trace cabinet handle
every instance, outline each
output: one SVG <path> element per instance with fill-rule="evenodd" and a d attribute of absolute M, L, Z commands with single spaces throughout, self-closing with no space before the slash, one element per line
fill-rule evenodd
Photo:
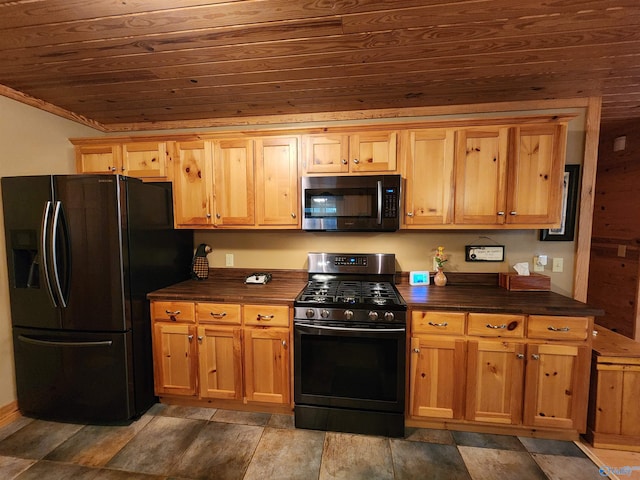
<path fill-rule="evenodd" d="M 504 216 L 505 214 L 505 212 L 503 211 L 498 211 L 497 214 L 499 216 Z"/>
<path fill-rule="evenodd" d="M 292 211 L 291 216 L 291 217 L 295 219 L 297 217 L 296 213 L 293 213 Z"/>
<path fill-rule="evenodd" d="M 349 162 L 345 159 L 342 159 L 341 162 L 344 166 L 345 165 Z"/>
<path fill-rule="evenodd" d="M 223 318 L 228 315 L 227 314 L 226 312 L 218 313 L 210 312 L 210 315 L 215 318 Z"/>
<path fill-rule="evenodd" d="M 412 349 L 413 353 L 420 353 L 420 349 L 419 348 L 416 348 Z"/>
<path fill-rule="evenodd" d="M 429 325 L 435 327 L 444 327 L 448 326 L 448 322 L 436 323 L 434 323 L 430 321 L 431 322 L 428 322 Z"/>
<path fill-rule="evenodd" d="M 517 359 L 524 359 L 525 357 L 525 355 L 521 353 L 517 353 L 516 356 Z"/>
<path fill-rule="evenodd" d="M 517 215 L 517 211 L 510 211 L 510 215 L 515 216 Z"/>
<path fill-rule="evenodd" d="M 123 172 L 126 170 L 124 166 L 122 166 L 121 169 L 122 173 Z"/>
<path fill-rule="evenodd" d="M 548 330 L 556 332 L 566 332 L 570 331 L 570 327 L 562 327 L 558 328 L 553 326 L 548 326 Z"/>
<path fill-rule="evenodd" d="M 359 161 L 356 157 L 353 161 L 354 164 L 359 164 Z"/>
<path fill-rule="evenodd" d="M 111 170 L 109 171 L 115 172 L 117 170 L 115 166 L 113 167 L 108 168 Z"/>
<path fill-rule="evenodd" d="M 286 348 L 287 346 L 287 342 L 286 340 L 282 340 L 282 342 L 281 342 L 283 347 Z"/>
<path fill-rule="evenodd" d="M 165 310 L 165 313 L 170 316 L 176 316 L 180 314 L 181 312 L 180 310 L 174 311 Z"/>
<path fill-rule="evenodd" d="M 188 339 L 189 343 L 191 343 L 193 339 L 193 335 L 188 335 Z"/>
<path fill-rule="evenodd" d="M 414 213 L 412 212 L 407 212 L 406 216 L 407 215 L 409 217 L 413 217 L 414 215 Z"/>
<path fill-rule="evenodd" d="M 203 336 L 198 336 L 197 339 L 200 344 L 202 344 L 203 338 Z"/>
<path fill-rule="evenodd" d="M 221 215 L 218 213 L 216 213 L 216 218 L 219 219 L 221 218 Z"/>
<path fill-rule="evenodd" d="M 494 325 L 488 324 L 487 323 L 486 328 L 495 329 L 506 329 L 507 327 L 507 325 L 506 324 L 498 325 Z"/>
<path fill-rule="evenodd" d="M 207 217 L 205 218 L 211 218 L 211 214 L 209 213 L 208 212 L 205 216 Z"/>
<path fill-rule="evenodd" d="M 274 318 L 274 315 L 264 315 L 258 314 L 257 317 L 257 321 L 265 320 L 268 321 Z"/>
<path fill-rule="evenodd" d="M 540 357 L 539 354 L 532 354 L 531 357 L 534 360 L 539 360 Z"/>

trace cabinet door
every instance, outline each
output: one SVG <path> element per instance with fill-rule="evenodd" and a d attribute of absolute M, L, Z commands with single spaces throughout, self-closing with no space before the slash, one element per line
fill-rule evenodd
<path fill-rule="evenodd" d="M 242 395 L 242 373 L 241 340 L 241 328 L 237 328 L 206 326 L 199 326 L 198 331 L 199 386 L 200 396 L 204 398 L 241 399 Z"/>
<path fill-rule="evenodd" d="M 153 345 L 155 388 L 155 394 L 196 395 L 196 382 L 197 360 L 194 337 L 195 327 L 184 324 L 179 324 L 159 322 L 155 322 L 153 330 Z"/>
<path fill-rule="evenodd" d="M 289 329 L 275 328 L 246 328 L 244 331 L 245 393 L 247 401 L 281 404 L 290 404 L 290 364 L 289 341 Z"/>
<path fill-rule="evenodd" d="M 298 137 L 275 138 L 261 138 L 256 140 L 256 199 L 257 223 L 261 226 L 300 226 L 299 214 L 300 204 L 298 192 L 298 174 L 297 170 L 298 158 Z"/>
<path fill-rule="evenodd" d="M 122 164 L 121 151 L 120 145 L 80 145 L 75 147 L 76 161 L 76 169 L 78 173 L 95 173 L 99 174 L 112 173 L 121 173 Z"/>
<path fill-rule="evenodd" d="M 214 166 L 214 191 L 215 225 L 254 225 L 255 221 L 254 208 L 254 149 L 253 140 L 241 139 L 215 141 L 213 160 Z"/>
<path fill-rule="evenodd" d="M 566 125 L 515 126 L 511 132 L 511 137 L 507 197 L 506 222 L 527 225 L 534 224 L 547 225 L 560 223 L 561 215 L 566 135 Z"/>
<path fill-rule="evenodd" d="M 351 172 L 382 172 L 389 173 L 397 171 L 397 132 L 372 132 L 350 135 L 349 149 L 350 163 L 349 168 Z"/>
<path fill-rule="evenodd" d="M 408 132 L 403 137 L 404 148 L 402 148 L 403 177 L 406 178 L 405 197 L 405 215 L 404 222 L 406 226 L 450 223 L 452 219 L 453 197 L 454 130 L 436 129 L 432 130 L 420 130 Z"/>
<path fill-rule="evenodd" d="M 459 131 L 457 140 L 455 166 L 456 185 L 454 219 L 456 224 L 471 224 L 482 225 L 503 224 L 505 220 L 506 174 L 506 168 L 508 137 L 508 128 L 487 128 L 485 129 L 464 129 Z"/>
<path fill-rule="evenodd" d="M 123 144 L 122 150 L 123 160 L 122 158 L 123 172 L 125 175 L 142 178 L 156 178 L 161 179 L 166 177 L 166 169 L 167 147 L 165 142 L 136 142 Z"/>
<path fill-rule="evenodd" d="M 478 341 L 470 340 L 468 346 L 467 386 L 466 399 L 466 420 L 506 424 L 521 424 L 524 380 L 524 373 L 525 345 L 521 343 L 483 340 Z"/>
<path fill-rule="evenodd" d="M 413 416 L 458 419 L 463 417 L 464 393 L 465 363 L 465 341 L 461 339 L 439 337 L 439 338 L 418 337 L 411 337 L 410 386 L 410 414 Z"/>
<path fill-rule="evenodd" d="M 211 142 L 201 141 L 176 142 L 174 157 L 177 158 L 175 169 L 173 185 L 174 189 L 174 212 L 176 225 L 183 226 L 212 225 L 212 200 L 211 196 L 212 182 L 212 157 Z"/>
<path fill-rule="evenodd" d="M 588 380 L 590 372 L 590 349 L 586 346 L 575 346 L 548 344 L 528 344 L 524 408 L 524 424 L 531 426 L 565 428 L 585 432 L 588 401 Z"/>
<path fill-rule="evenodd" d="M 334 134 L 336 135 L 327 134 L 329 135 L 308 135 L 304 137 L 303 161 L 304 167 L 306 173 L 347 173 L 349 170 L 349 137 L 346 135 Z"/>

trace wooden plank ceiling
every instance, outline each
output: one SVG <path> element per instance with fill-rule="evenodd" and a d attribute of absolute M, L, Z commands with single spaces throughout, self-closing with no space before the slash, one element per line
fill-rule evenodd
<path fill-rule="evenodd" d="M 603 120 L 640 117 L 640 0 L 208 0 L 0 0 L 0 85 L 18 97 L 86 119 L 106 130 L 165 128 L 179 125 L 208 126 L 208 122 L 269 115 L 294 115 L 324 112 L 409 108 L 494 102 L 603 97 Z"/>

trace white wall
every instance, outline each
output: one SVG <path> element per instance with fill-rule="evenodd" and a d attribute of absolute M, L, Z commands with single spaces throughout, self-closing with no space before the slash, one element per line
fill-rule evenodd
<path fill-rule="evenodd" d="M 91 136 L 95 137 L 101 135 L 98 131 L 7 98 L 0 96 L 0 145 L 2 145 L 2 155 L 0 159 L 0 177 L 50 173 L 61 174 L 76 172 L 73 147 L 67 139 L 72 137 Z M 0 408 L 16 400 L 15 382 L 13 359 L 7 266 L 6 261 L 3 219 L 0 215 Z"/>

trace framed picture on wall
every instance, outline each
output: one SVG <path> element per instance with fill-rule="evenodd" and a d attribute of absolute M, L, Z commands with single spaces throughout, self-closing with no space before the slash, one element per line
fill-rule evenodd
<path fill-rule="evenodd" d="M 580 165 L 565 165 L 564 179 L 563 183 L 562 210 L 561 223 L 559 227 L 554 229 L 546 229 L 540 230 L 540 241 L 573 241 L 574 239 L 577 204 L 577 199 Z"/>

